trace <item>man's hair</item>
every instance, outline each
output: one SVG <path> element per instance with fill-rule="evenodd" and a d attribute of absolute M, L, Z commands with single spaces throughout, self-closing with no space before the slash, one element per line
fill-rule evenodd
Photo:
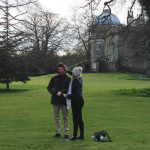
<path fill-rule="evenodd" d="M 64 65 L 61 61 L 58 65 L 58 67 L 63 67 L 64 69 Z"/>

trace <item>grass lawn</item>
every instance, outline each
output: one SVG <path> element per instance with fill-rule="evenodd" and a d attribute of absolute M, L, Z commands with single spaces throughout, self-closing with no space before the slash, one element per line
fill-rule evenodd
<path fill-rule="evenodd" d="M 85 103 L 83 110 L 83 117 L 85 125 L 85 140 L 69 141 L 65 141 L 63 137 L 63 128 L 62 131 L 62 137 L 57 139 L 52 137 L 55 133 L 55 129 L 52 105 L 50 103 L 51 96 L 46 89 L 49 81 L 52 75 L 41 76 L 37 77 L 30 77 L 31 81 L 24 84 L 20 82 L 10 84 L 11 92 L 5 92 L 5 85 L 0 85 L 0 150 L 26 150 L 30 149 L 47 150 L 115 150 L 150 150 L 150 89 L 150 79 L 147 79 L 139 77 L 135 77 L 127 74 L 117 73 L 88 73 L 83 75 L 84 84 L 83 85 L 83 92 Z M 108 132 L 113 142 L 97 142 L 92 139 L 93 132 L 99 131 L 100 130 L 104 130 Z M 72 136 L 73 129 L 71 108 L 69 111 L 69 121 L 70 131 L 69 135 Z M 61 121 L 63 126 L 62 114 L 61 116 Z"/>

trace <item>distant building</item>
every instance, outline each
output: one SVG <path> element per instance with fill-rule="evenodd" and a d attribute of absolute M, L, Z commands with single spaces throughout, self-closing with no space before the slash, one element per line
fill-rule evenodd
<path fill-rule="evenodd" d="M 95 72 L 116 71 L 125 71 L 137 73 L 148 74 L 150 73 L 150 44 L 149 46 L 150 41 L 147 36 L 147 29 L 145 25 L 145 21 L 144 16 L 140 17 L 141 18 L 136 21 L 134 21 L 133 14 L 133 12 L 128 11 L 127 23 L 132 25 L 130 26 L 125 26 L 121 24 L 119 18 L 108 10 L 104 10 L 104 12 L 99 16 L 95 19 L 94 26 L 91 33 L 91 69 L 95 71 Z"/>

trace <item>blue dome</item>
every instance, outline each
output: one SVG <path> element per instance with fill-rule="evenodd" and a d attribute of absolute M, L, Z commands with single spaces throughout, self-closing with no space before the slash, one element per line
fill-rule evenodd
<path fill-rule="evenodd" d="M 108 9 L 107 9 L 105 10 L 104 10 L 102 14 L 97 17 L 95 21 L 95 24 L 104 24 L 117 25 L 121 25 L 119 18 L 115 15 L 111 13 L 112 14 L 110 14 Z"/>

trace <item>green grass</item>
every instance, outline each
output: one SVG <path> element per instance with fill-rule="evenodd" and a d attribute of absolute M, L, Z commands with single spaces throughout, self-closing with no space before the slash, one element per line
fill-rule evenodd
<path fill-rule="evenodd" d="M 11 84 L 11 92 L 5 92 L 5 85 L 0 85 L 0 150 L 26 150 L 30 149 L 47 150 L 109 150 L 146 150 L 150 149 L 149 139 L 150 141 L 150 118 L 149 120 L 150 112 L 150 98 L 149 96 L 150 80 L 131 76 L 131 75 L 119 73 L 88 73 L 83 75 L 84 82 L 83 87 L 83 92 L 85 103 L 83 110 L 83 117 L 85 125 L 85 140 L 72 142 L 64 140 L 62 130 L 62 137 L 58 139 L 52 137 L 55 133 L 55 129 L 52 106 L 50 103 L 50 94 L 47 92 L 46 88 L 52 75 L 35 77 L 31 77 L 31 81 L 26 84 L 19 82 Z M 93 133 L 100 130 L 104 130 L 108 132 L 113 142 L 107 142 L 103 143 L 94 141 L 92 138 Z M 72 113 L 70 108 L 69 113 L 69 121 L 70 131 L 69 135 L 72 136 L 73 125 L 72 122 Z M 61 116 L 61 121 L 63 126 L 62 114 Z M 140 94 L 141 90 L 144 95 Z"/>
<path fill-rule="evenodd" d="M 123 95 L 137 96 L 150 97 L 150 88 L 145 88 L 143 89 L 121 89 L 116 91 L 112 91 L 115 92 L 116 94 Z"/>

